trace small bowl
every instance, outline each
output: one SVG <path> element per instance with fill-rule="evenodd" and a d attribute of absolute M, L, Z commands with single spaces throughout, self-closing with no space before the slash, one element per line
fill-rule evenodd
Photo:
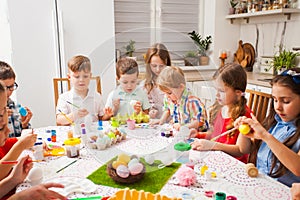
<path fill-rule="evenodd" d="M 109 163 L 107 166 L 107 172 L 110 177 L 116 182 L 121 183 L 134 183 L 140 181 L 143 177 L 146 171 L 144 164 L 143 163 L 143 168 L 142 172 L 136 175 L 130 175 L 126 178 L 123 178 L 117 175 L 116 170 L 112 167 L 112 163 Z"/>

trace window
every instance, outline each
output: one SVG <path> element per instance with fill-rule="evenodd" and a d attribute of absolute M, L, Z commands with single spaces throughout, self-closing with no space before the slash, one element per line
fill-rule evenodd
<path fill-rule="evenodd" d="M 202 0 L 190 0 L 188 1 L 180 0 L 114 0 L 115 12 L 115 19 L 116 49 L 120 50 L 123 56 L 125 52 L 124 46 L 131 40 L 135 41 L 135 51 L 134 56 L 138 56 L 138 60 L 142 60 L 142 56 L 151 45 L 157 42 L 161 42 L 165 44 L 170 51 L 172 59 L 181 59 L 186 52 L 192 50 L 196 50 L 196 47 L 193 42 L 188 36 L 187 33 L 194 30 L 198 31 L 201 28 L 199 24 L 201 5 Z"/>

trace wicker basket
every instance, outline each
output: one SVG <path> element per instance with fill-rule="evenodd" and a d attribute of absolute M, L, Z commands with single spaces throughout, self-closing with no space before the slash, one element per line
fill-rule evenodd
<path fill-rule="evenodd" d="M 142 179 L 144 175 L 146 170 L 144 165 L 143 164 L 143 169 L 141 173 L 136 175 L 130 175 L 126 178 L 121 178 L 121 177 L 117 175 L 116 170 L 112 167 L 112 163 L 111 163 L 107 165 L 107 172 L 110 177 L 116 182 L 121 183 L 134 183 L 141 180 Z"/>

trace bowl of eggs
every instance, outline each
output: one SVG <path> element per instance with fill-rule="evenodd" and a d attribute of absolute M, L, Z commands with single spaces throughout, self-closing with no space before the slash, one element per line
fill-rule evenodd
<path fill-rule="evenodd" d="M 139 158 L 135 156 L 130 156 L 126 154 L 119 154 L 116 159 L 108 163 L 107 168 L 107 172 L 110 177 L 116 182 L 121 183 L 134 183 L 142 179 L 144 175 L 146 170 L 144 164 L 140 162 Z"/>

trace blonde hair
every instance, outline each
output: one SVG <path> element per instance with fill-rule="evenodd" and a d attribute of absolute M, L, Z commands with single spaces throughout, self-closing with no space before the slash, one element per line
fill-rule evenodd
<path fill-rule="evenodd" d="M 169 89 L 167 88 L 179 88 L 180 86 L 180 84 L 186 85 L 184 74 L 181 68 L 173 66 L 168 66 L 162 70 L 157 79 L 157 84 L 160 90 L 165 91 Z"/>

